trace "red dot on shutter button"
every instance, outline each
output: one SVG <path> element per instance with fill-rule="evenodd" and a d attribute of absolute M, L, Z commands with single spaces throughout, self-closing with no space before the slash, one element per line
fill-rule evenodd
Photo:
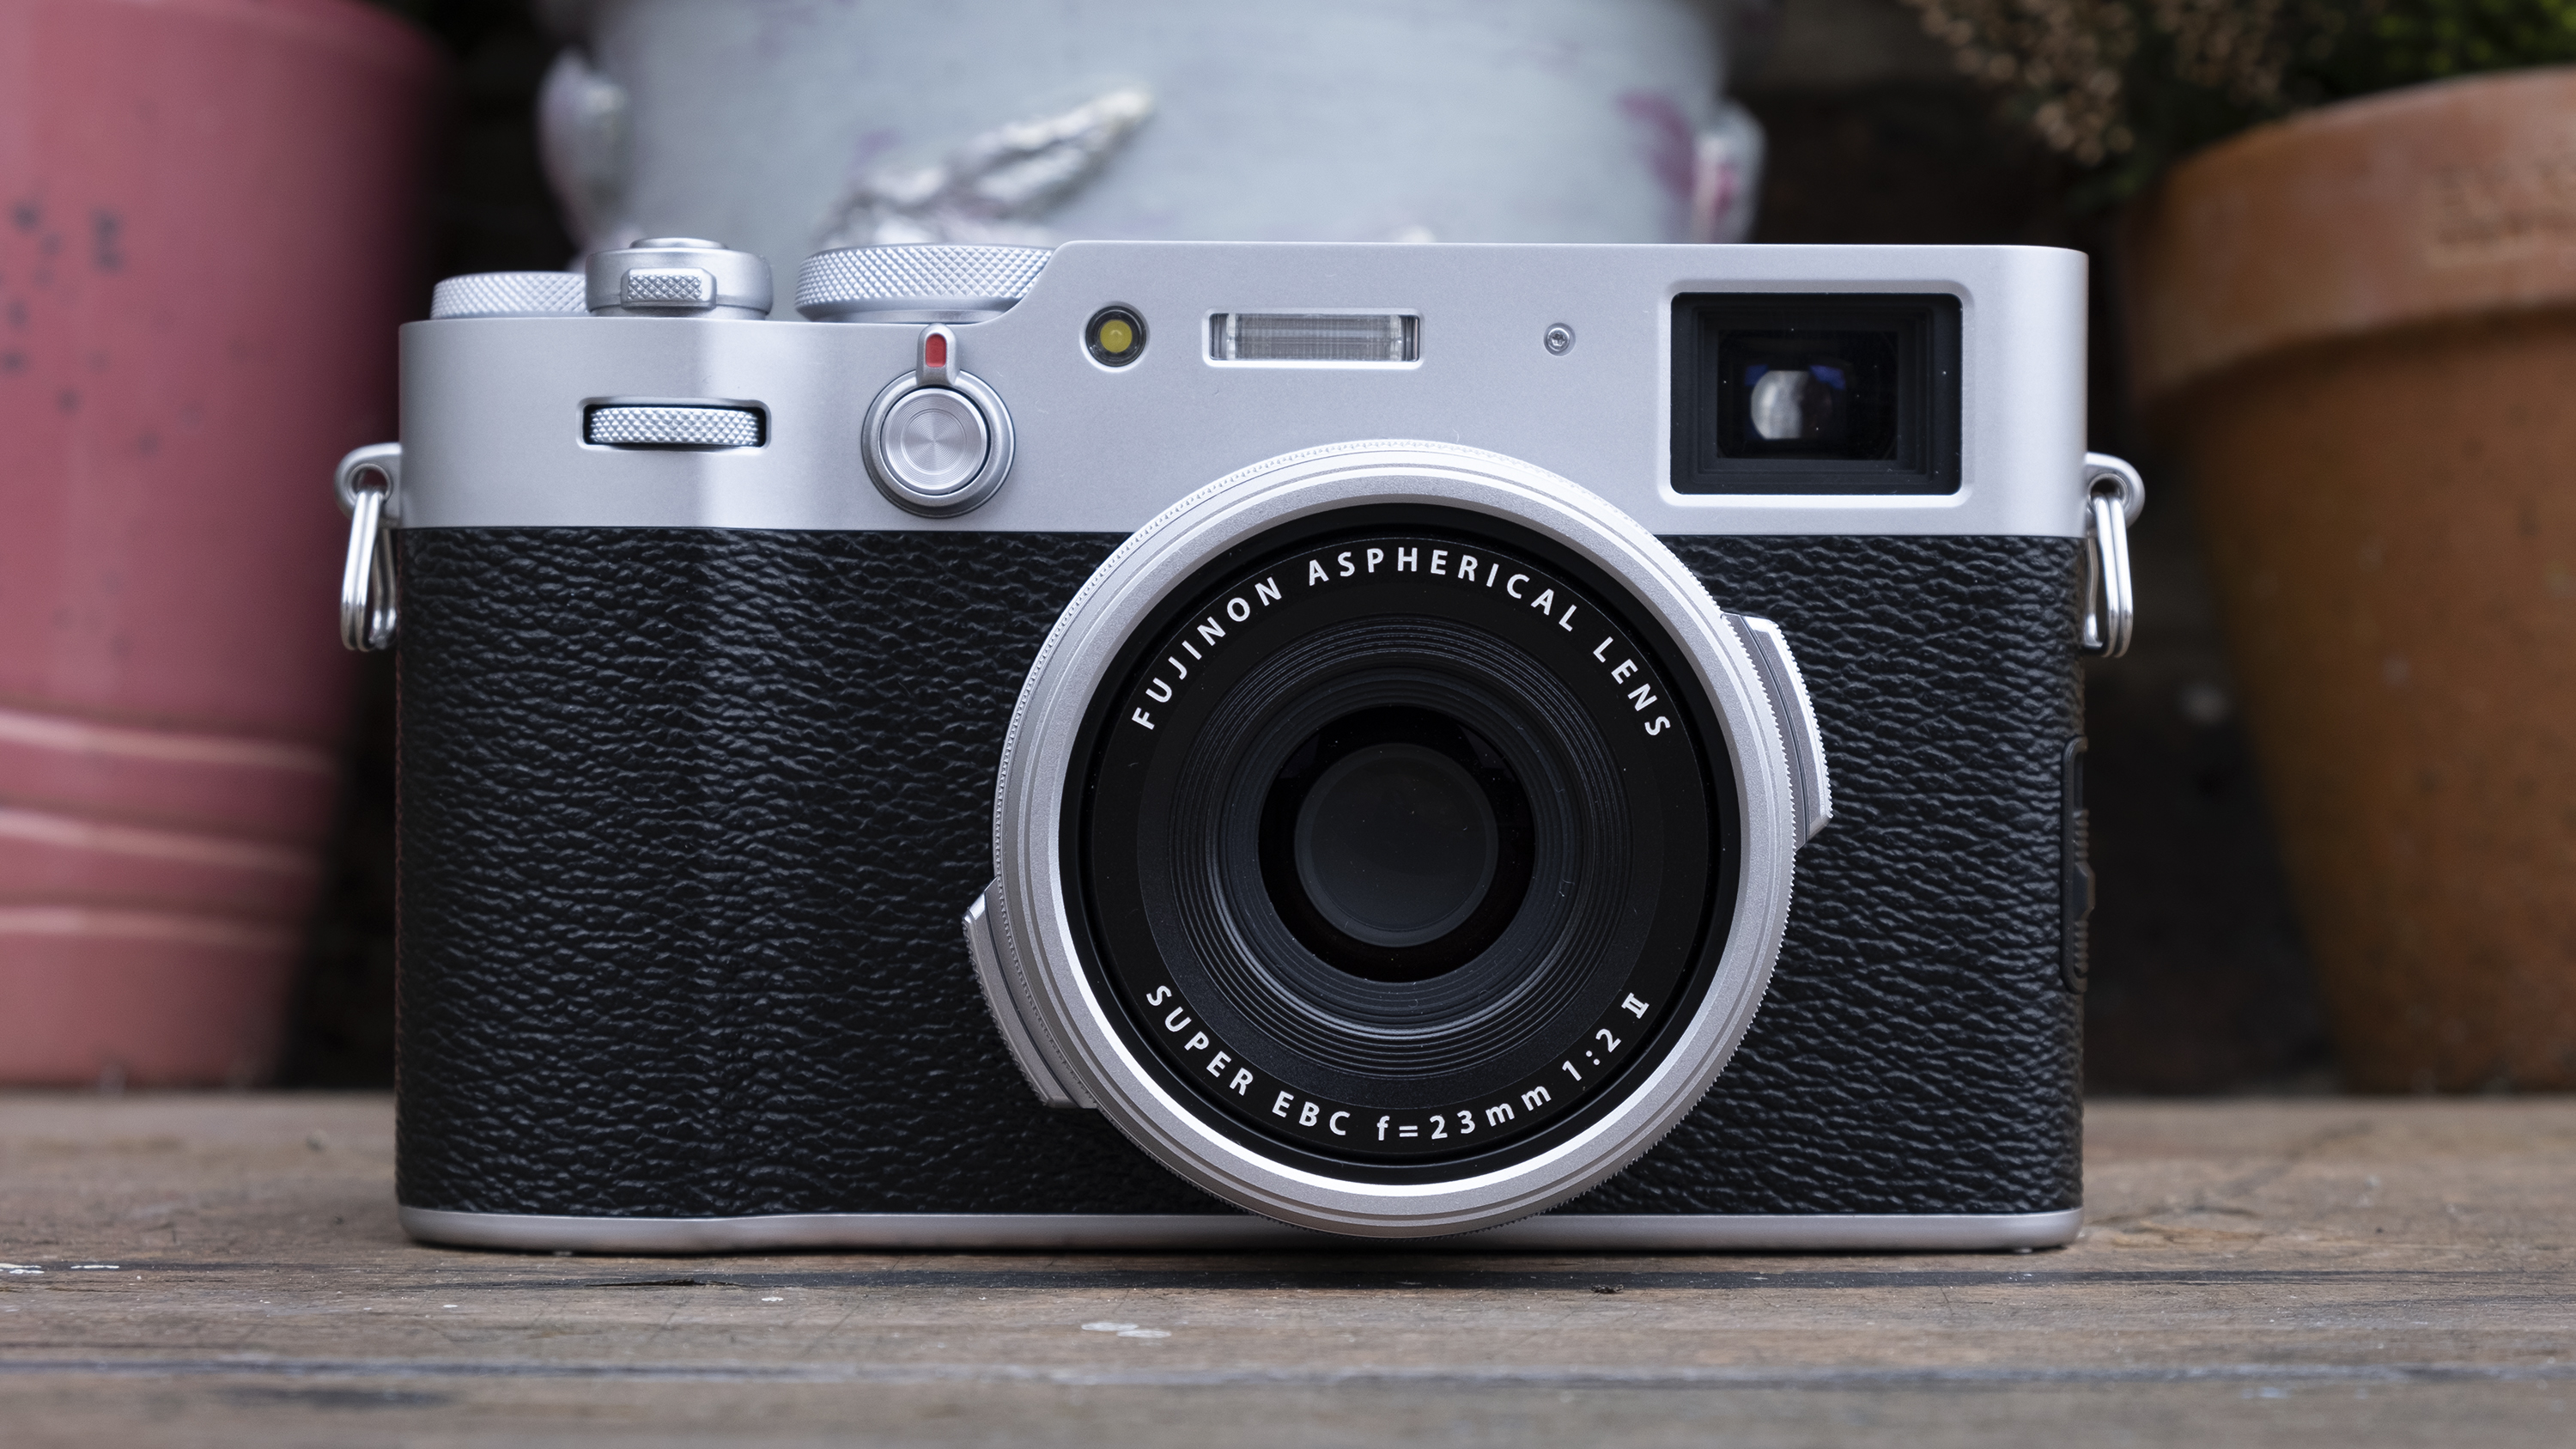
<path fill-rule="evenodd" d="M 947 338 L 935 334 L 926 339 L 925 348 L 925 360 L 927 365 L 934 367 L 944 367 L 947 363 Z"/>

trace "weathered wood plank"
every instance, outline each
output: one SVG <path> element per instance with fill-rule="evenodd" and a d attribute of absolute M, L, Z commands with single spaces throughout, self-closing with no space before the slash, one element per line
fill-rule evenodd
<path fill-rule="evenodd" d="M 687 1442 L 721 1430 L 781 1442 L 1367 1443 L 1397 1440 L 1980 1444 L 2013 1437 L 2156 1444 L 2549 1443 L 2576 1438 L 2576 1102 L 2097 1103 L 2090 1128 L 2090 1226 L 2071 1249 L 2031 1255 L 1609 1257 L 1416 1252 L 1297 1255 L 838 1255 L 629 1260 L 469 1253 L 411 1245 L 393 1224 L 390 1104 L 374 1096 L 126 1098 L 0 1097 L 0 1262 L 0 1317 L 0 1438 L 7 1442 L 418 1439 L 467 1442 Z"/>

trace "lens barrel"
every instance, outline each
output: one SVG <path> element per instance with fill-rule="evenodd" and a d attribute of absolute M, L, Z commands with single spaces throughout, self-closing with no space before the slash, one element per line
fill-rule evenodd
<path fill-rule="evenodd" d="M 1535 1211 L 1616 1171 L 1696 1102 L 1751 1016 L 1784 919 L 1791 832 L 1785 757 L 1743 644 L 1682 566 L 1620 514 L 1561 480 L 1489 455 L 1411 444 L 1326 449 L 1218 484 L 1136 535 L 1067 612 L 1025 687 L 997 802 L 996 953 L 1014 961 L 986 980 L 1040 1028 L 1052 1073 L 1182 1174 L 1247 1207 L 1310 1226 L 1383 1235 L 1462 1230 Z"/>
<path fill-rule="evenodd" d="M 1492 1156 L 1546 1135 L 1657 1052 L 1658 1027 L 1687 1000 L 1713 904 L 1731 779 L 1709 762 L 1666 663 L 1671 645 L 1641 632 L 1505 525 L 1425 514 L 1452 527 L 1288 528 L 1251 568 L 1216 580 L 1132 648 L 1125 677 L 1100 695 L 1082 853 L 1098 987 L 1127 1005 L 1130 1033 L 1180 1090 L 1194 1092 L 1239 1131 L 1345 1164 Z"/>

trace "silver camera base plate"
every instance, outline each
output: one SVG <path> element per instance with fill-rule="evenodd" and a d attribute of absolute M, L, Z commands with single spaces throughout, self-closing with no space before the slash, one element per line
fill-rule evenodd
<path fill-rule="evenodd" d="M 1724 1251 L 1979 1251 L 2057 1247 L 2073 1241 L 2081 1225 L 2082 1209 L 2020 1214 L 1619 1215 L 1545 1214 L 1470 1234 L 1428 1240 L 1349 1237 L 1296 1228 L 1247 1214 L 1019 1214 L 821 1213 L 709 1218 L 634 1218 L 476 1213 L 403 1206 L 400 1225 L 415 1239 L 453 1246 L 608 1254 L 721 1254 L 816 1249 L 952 1251 L 1058 1249 L 1205 1251 L 1257 1250 L 1564 1251 L 1679 1252 Z"/>

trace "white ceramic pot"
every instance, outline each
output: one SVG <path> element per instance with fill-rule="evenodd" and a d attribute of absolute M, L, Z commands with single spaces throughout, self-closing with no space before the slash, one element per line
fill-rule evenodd
<path fill-rule="evenodd" d="M 555 0 L 542 8 L 569 40 L 540 102 L 548 166 L 584 247 L 622 245 L 641 233 L 708 235 L 765 255 L 783 275 L 822 246 L 914 241 L 1057 241 L 1076 238 L 1634 242 L 1739 240 L 1749 227 L 1761 153 L 1759 127 L 1721 97 L 1723 0 L 1310 0 L 1292 6 L 1201 0 L 956 0 L 936 7 L 890 0 Z"/>

